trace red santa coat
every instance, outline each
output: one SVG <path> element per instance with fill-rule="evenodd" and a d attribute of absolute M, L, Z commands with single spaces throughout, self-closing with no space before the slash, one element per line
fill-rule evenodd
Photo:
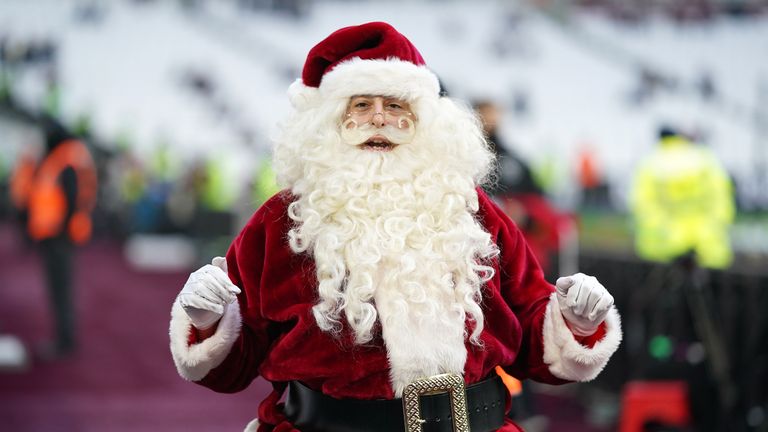
<path fill-rule="evenodd" d="M 386 348 L 379 331 L 372 341 L 362 346 L 354 344 L 350 329 L 344 329 L 342 338 L 336 338 L 318 328 L 311 310 L 318 300 L 315 268 L 310 254 L 296 254 L 288 247 L 287 234 L 293 224 L 286 211 L 293 197 L 284 192 L 269 200 L 258 210 L 232 244 L 226 256 L 230 278 L 242 291 L 237 302 L 227 309 L 214 335 L 198 344 L 188 318 L 178 302 L 173 306 L 171 326 L 171 348 L 178 371 L 185 378 L 219 392 L 236 392 L 245 388 L 259 375 L 274 384 L 275 391 L 259 405 L 259 431 L 295 431 L 286 419 L 278 402 L 288 381 L 299 380 L 310 387 L 337 398 L 377 399 L 394 397 Z M 489 376 L 498 364 L 517 378 L 555 384 L 591 380 L 601 371 L 621 340 L 619 316 L 613 309 L 596 335 L 577 341 L 568 329 L 557 306 L 554 287 L 546 281 L 540 268 L 517 227 L 483 192 L 478 190 L 479 208 L 476 218 L 491 235 L 501 252 L 494 264 L 495 276 L 484 287 L 482 305 L 486 325 L 481 335 L 482 348 L 466 342 L 467 358 L 463 375 L 467 384 L 478 382 Z M 509 422 L 501 431 L 519 430 Z"/>

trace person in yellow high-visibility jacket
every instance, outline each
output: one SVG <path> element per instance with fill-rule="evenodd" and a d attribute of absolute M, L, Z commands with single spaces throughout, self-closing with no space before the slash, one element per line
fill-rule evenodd
<path fill-rule="evenodd" d="M 692 142 L 669 128 L 662 128 L 658 148 L 641 163 L 636 173 L 630 200 L 636 226 L 636 251 L 641 258 L 654 261 L 667 262 L 691 252 L 695 254 L 697 264 L 709 268 L 725 268 L 730 265 L 733 257 L 729 236 L 729 228 L 734 219 L 735 211 L 732 182 L 714 154 L 709 150 Z"/>
<path fill-rule="evenodd" d="M 252 198 L 254 207 L 258 207 L 280 191 L 272 164 L 271 157 L 263 157 L 260 162 L 258 170 L 253 181 Z"/>

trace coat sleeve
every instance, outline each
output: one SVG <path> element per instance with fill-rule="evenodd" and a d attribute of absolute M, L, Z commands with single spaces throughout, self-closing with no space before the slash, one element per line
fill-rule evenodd
<path fill-rule="evenodd" d="M 214 335 L 199 342 L 189 319 L 177 301 L 173 306 L 170 333 L 172 354 L 179 374 L 184 378 L 219 392 L 233 393 L 244 389 L 258 376 L 258 370 L 271 343 L 268 328 L 270 323 L 261 316 L 261 294 L 260 277 L 264 265 L 265 241 L 268 229 L 264 226 L 270 212 L 264 208 L 258 211 L 232 243 L 226 257 L 229 276 L 233 283 L 241 289 L 237 302 L 228 305 Z"/>
<path fill-rule="evenodd" d="M 542 382 L 557 384 L 572 381 L 588 381 L 595 378 L 605 366 L 622 339 L 618 313 L 613 309 L 594 336 L 586 338 L 576 338 L 566 324 L 558 305 L 554 287 L 546 281 L 539 265 L 520 231 L 511 220 L 481 191 L 480 199 L 486 225 L 494 236 L 501 253 L 499 259 L 499 289 L 504 300 L 518 319 L 522 333 L 521 347 L 514 363 L 504 369 L 517 378 L 529 378 Z"/>

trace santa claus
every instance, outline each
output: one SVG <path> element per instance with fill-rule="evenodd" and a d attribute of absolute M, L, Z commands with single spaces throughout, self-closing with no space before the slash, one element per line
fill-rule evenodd
<path fill-rule="evenodd" d="M 415 47 L 389 24 L 376 22 L 337 30 L 310 51 L 301 77 L 288 90 L 294 111 L 282 125 L 274 150 L 274 169 L 286 189 L 262 205 L 233 242 L 227 254 L 191 274 L 173 306 L 170 333 L 173 358 L 181 377 L 223 393 L 243 390 L 259 375 L 273 384 L 274 390 L 259 406 L 259 419 L 248 427 L 262 431 L 520 430 L 505 415 L 509 399 L 494 369 L 498 365 L 517 378 L 552 383 L 592 380 L 603 368 L 621 341 L 620 322 L 610 294 L 596 279 L 580 274 L 560 278 L 554 286 L 548 283 L 517 227 L 478 187 L 489 179 L 493 158 L 477 120 L 469 108 L 440 94 L 439 83 Z"/>

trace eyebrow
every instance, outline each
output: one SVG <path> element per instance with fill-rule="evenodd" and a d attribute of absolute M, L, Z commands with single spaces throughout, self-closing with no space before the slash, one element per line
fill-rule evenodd
<path fill-rule="evenodd" d="M 409 102 L 405 99 L 399 98 L 400 97 L 381 95 L 355 95 L 350 97 L 350 101 L 359 98 L 363 98 L 370 99 L 374 98 L 379 97 L 385 100 L 395 100 L 408 103 Z"/>

